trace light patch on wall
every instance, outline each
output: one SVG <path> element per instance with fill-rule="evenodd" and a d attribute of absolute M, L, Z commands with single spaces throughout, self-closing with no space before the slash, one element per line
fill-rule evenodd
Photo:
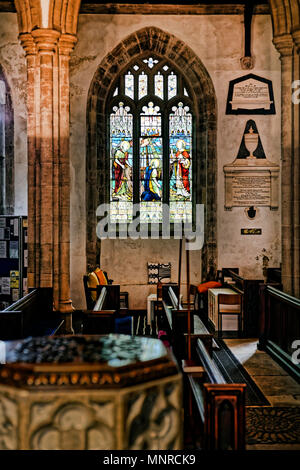
<path fill-rule="evenodd" d="M 4 81 L 0 80 L 0 103 L 1 105 L 5 105 L 6 101 L 6 89 Z"/>
<path fill-rule="evenodd" d="M 50 0 L 41 0 L 41 4 L 42 20 L 42 28 L 48 28 L 49 12 L 49 8 Z"/>

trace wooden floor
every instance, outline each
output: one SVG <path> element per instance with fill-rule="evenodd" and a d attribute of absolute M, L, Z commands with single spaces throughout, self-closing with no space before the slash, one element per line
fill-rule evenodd
<path fill-rule="evenodd" d="M 278 420 L 282 423 L 286 420 L 285 430 L 289 427 L 289 414 L 294 419 L 299 433 L 300 427 L 300 385 L 265 352 L 257 350 L 257 339 L 225 339 L 226 344 L 241 363 L 269 401 L 273 410 L 270 414 L 269 420 Z M 258 444 L 247 445 L 247 449 L 252 450 L 300 450 L 300 443 L 294 443 L 284 442 L 286 443 Z M 259 407 L 262 408 L 269 408 L 266 412 L 270 412 L 270 407 Z M 284 434 L 281 439 L 284 440 Z M 263 410 L 258 410 L 263 413 Z"/>

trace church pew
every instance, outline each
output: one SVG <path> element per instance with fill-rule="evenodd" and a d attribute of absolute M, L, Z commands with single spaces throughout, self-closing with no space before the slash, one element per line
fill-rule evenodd
<path fill-rule="evenodd" d="M 120 285 L 116 284 L 112 284 L 112 280 L 108 279 L 108 285 L 98 285 L 95 287 L 88 287 L 88 275 L 83 275 L 83 281 L 85 293 L 87 310 L 93 310 L 95 306 L 96 301 L 99 300 L 99 296 L 103 288 L 105 289 L 107 294 L 106 303 L 111 305 L 121 313 L 126 314 L 128 310 L 129 306 L 129 296 L 128 292 L 120 292 Z M 96 300 L 93 300 L 93 293 L 96 293 Z M 104 273 L 106 276 L 107 277 L 106 273 Z"/>
<path fill-rule="evenodd" d="M 174 354 L 178 360 L 187 357 L 187 339 L 186 341 L 188 330 L 188 309 L 183 306 L 182 301 L 178 302 L 178 285 L 163 285 L 162 292 L 162 300 L 161 304 L 162 308 L 160 312 L 158 311 L 159 305 L 158 301 L 156 305 L 156 315 L 160 314 L 163 318 L 162 327 L 166 329 L 171 341 Z M 199 338 L 204 342 L 207 349 L 211 352 L 216 345 L 212 335 L 198 316 L 194 314 L 193 306 L 190 313 L 191 324 L 190 325 L 191 341 L 193 342 Z"/>
<path fill-rule="evenodd" d="M 300 383 L 300 375 L 299 352 L 299 344 L 296 343 L 300 338 L 300 300 L 285 293 L 269 285 L 260 285 L 260 329 L 258 349 L 266 351 L 276 361 L 290 374 Z"/>
<path fill-rule="evenodd" d="M 193 345 L 193 362 L 198 365 L 194 371 L 184 372 L 185 394 L 186 394 L 185 407 L 186 422 L 185 426 L 190 438 L 195 446 L 200 445 L 201 449 L 206 450 L 245 450 L 245 392 L 246 384 L 239 384 L 227 383 L 207 350 L 202 340 L 199 337 Z"/>
<path fill-rule="evenodd" d="M 259 333 L 259 285 L 264 282 L 261 278 L 260 280 L 254 279 L 246 279 L 239 275 L 239 271 L 238 268 L 223 268 L 220 273 L 222 284 L 226 287 L 230 288 L 238 293 L 242 295 L 243 317 L 243 329 L 242 333 L 244 337 L 257 337 Z M 226 281 L 226 278 L 231 278 L 231 281 Z"/>
<path fill-rule="evenodd" d="M 127 317 L 128 313 L 128 305 L 122 307 L 120 300 L 120 285 L 108 284 L 110 285 L 100 285 L 96 287 L 97 295 L 97 299 L 94 305 L 93 309 L 83 310 L 82 327 L 82 334 L 105 334 L 115 332 L 120 332 L 130 334 L 132 333 L 131 326 L 132 320 Z M 127 320 L 128 325 L 125 324 Z"/>
<path fill-rule="evenodd" d="M 231 288 L 242 295 L 243 315 L 243 337 L 258 337 L 259 333 L 260 292 L 260 286 L 265 282 L 262 280 L 246 279 L 239 275 L 239 268 L 223 268 L 220 275 L 223 284 L 227 287 Z M 268 275 L 267 284 L 281 290 L 282 288 L 280 273 L 279 269 L 268 268 L 267 271 Z M 225 280 L 227 277 L 231 278 L 234 284 L 229 283 L 227 284 Z"/>
<path fill-rule="evenodd" d="M 64 321 L 59 314 L 53 312 L 53 297 L 51 288 L 38 288 L 33 290 L 23 297 L 8 307 L 4 310 L 0 312 L 0 339 L 5 340 L 22 339 L 31 336 L 50 336 L 58 333 L 58 332 L 63 325 Z"/>
<path fill-rule="evenodd" d="M 202 448 L 206 450 L 243 450 L 245 446 L 245 384 L 228 384 L 222 375 L 212 357 L 213 348 L 216 347 L 212 334 L 208 331 L 201 319 L 191 311 L 191 337 L 192 363 L 187 360 L 188 354 L 187 311 L 178 300 L 178 287 L 174 285 L 165 285 L 163 289 L 162 311 L 170 336 L 172 348 L 175 356 L 181 365 L 180 359 L 185 359 L 184 365 L 197 369 L 192 372 L 188 372 L 189 368 L 183 367 L 186 398 L 185 402 L 186 430 L 196 445 L 196 437 L 200 439 Z"/>

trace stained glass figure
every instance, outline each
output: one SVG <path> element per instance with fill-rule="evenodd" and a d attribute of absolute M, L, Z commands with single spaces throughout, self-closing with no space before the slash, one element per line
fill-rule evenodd
<path fill-rule="evenodd" d="M 149 102 L 148 106 L 144 106 L 140 117 L 141 123 L 140 127 L 141 131 L 140 146 L 140 187 L 141 209 L 140 211 L 141 221 L 161 221 L 162 215 L 162 168 L 163 164 L 162 155 L 161 121 L 160 106 L 155 106 L 153 102 Z"/>
<path fill-rule="evenodd" d="M 134 77 L 129 70 L 128 74 L 125 75 L 125 95 L 129 96 L 132 99 L 134 99 Z"/>
<path fill-rule="evenodd" d="M 177 92 L 177 77 L 172 71 L 170 75 L 168 75 L 168 99 L 170 99 L 176 96 Z"/>
<path fill-rule="evenodd" d="M 172 112 L 169 117 L 169 137 L 170 159 L 170 220 L 174 221 L 181 220 L 191 220 L 192 215 L 191 196 L 191 181 L 192 167 L 191 163 L 192 135 L 192 116 L 189 112 L 189 107 L 184 105 L 180 101 L 177 106 L 172 107 Z"/>
<path fill-rule="evenodd" d="M 138 92 L 139 98 L 140 99 L 147 95 L 148 91 L 148 77 L 143 71 L 141 75 L 140 73 L 138 80 L 139 86 Z"/>
<path fill-rule="evenodd" d="M 112 221 L 125 222 L 132 219 L 132 204 L 133 196 L 132 173 L 132 145 L 133 117 L 129 107 L 120 102 L 119 107 L 115 106 L 110 116 L 110 139 L 111 183 L 111 197 L 110 199 L 112 203 L 110 216 Z"/>
<path fill-rule="evenodd" d="M 164 77 L 158 71 L 158 74 L 154 76 L 155 84 L 155 95 L 162 99 L 163 99 L 164 81 Z"/>

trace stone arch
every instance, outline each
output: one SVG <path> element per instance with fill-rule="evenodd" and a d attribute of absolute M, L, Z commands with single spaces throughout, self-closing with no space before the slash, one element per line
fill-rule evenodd
<path fill-rule="evenodd" d="M 79 10 L 81 0 L 50 0 L 49 4 L 48 19 L 48 28 L 61 32 L 63 34 L 76 34 Z M 42 12 L 40 0 L 15 0 L 15 4 L 18 16 L 19 32 L 22 33 L 28 33 L 35 29 L 42 27 Z"/>
<path fill-rule="evenodd" d="M 4 186 L 4 202 L 1 197 L 1 213 L 8 214 L 14 214 L 14 120 L 13 107 L 10 87 L 6 78 L 3 68 L 0 63 L 0 80 L 5 83 L 5 105 L 4 109 L 5 127 L 5 155 L 0 155 L 0 157 L 4 157 L 4 159 L 1 163 L 0 173 L 1 177 L 1 182 Z"/>
<path fill-rule="evenodd" d="M 127 64 L 144 53 L 151 52 L 168 60 L 183 73 L 192 91 L 196 117 L 196 152 L 195 159 L 198 163 L 197 182 L 197 202 L 205 203 L 205 245 L 203 251 L 202 271 L 204 276 L 209 272 L 216 271 L 217 259 L 217 219 L 216 215 L 217 203 L 216 191 L 217 169 L 216 138 L 217 120 L 217 107 L 215 91 L 211 78 L 201 61 L 189 46 L 175 36 L 156 27 L 146 27 L 128 36 L 115 47 L 101 62 L 94 76 L 89 89 L 87 107 L 87 160 L 86 167 L 87 235 L 86 250 L 88 266 L 97 264 L 100 256 L 100 244 L 96 236 L 96 209 L 101 202 L 105 202 L 101 190 L 105 185 L 108 169 L 101 157 L 106 151 L 106 118 L 105 114 L 106 102 L 112 83 Z"/>
<path fill-rule="evenodd" d="M 289 34 L 295 29 L 299 29 L 300 25 L 300 4 L 299 0 L 295 0 L 291 2 L 287 2 L 283 0 L 269 0 L 270 7 L 270 11 L 273 25 L 273 33 L 274 37 L 285 34 Z"/>

